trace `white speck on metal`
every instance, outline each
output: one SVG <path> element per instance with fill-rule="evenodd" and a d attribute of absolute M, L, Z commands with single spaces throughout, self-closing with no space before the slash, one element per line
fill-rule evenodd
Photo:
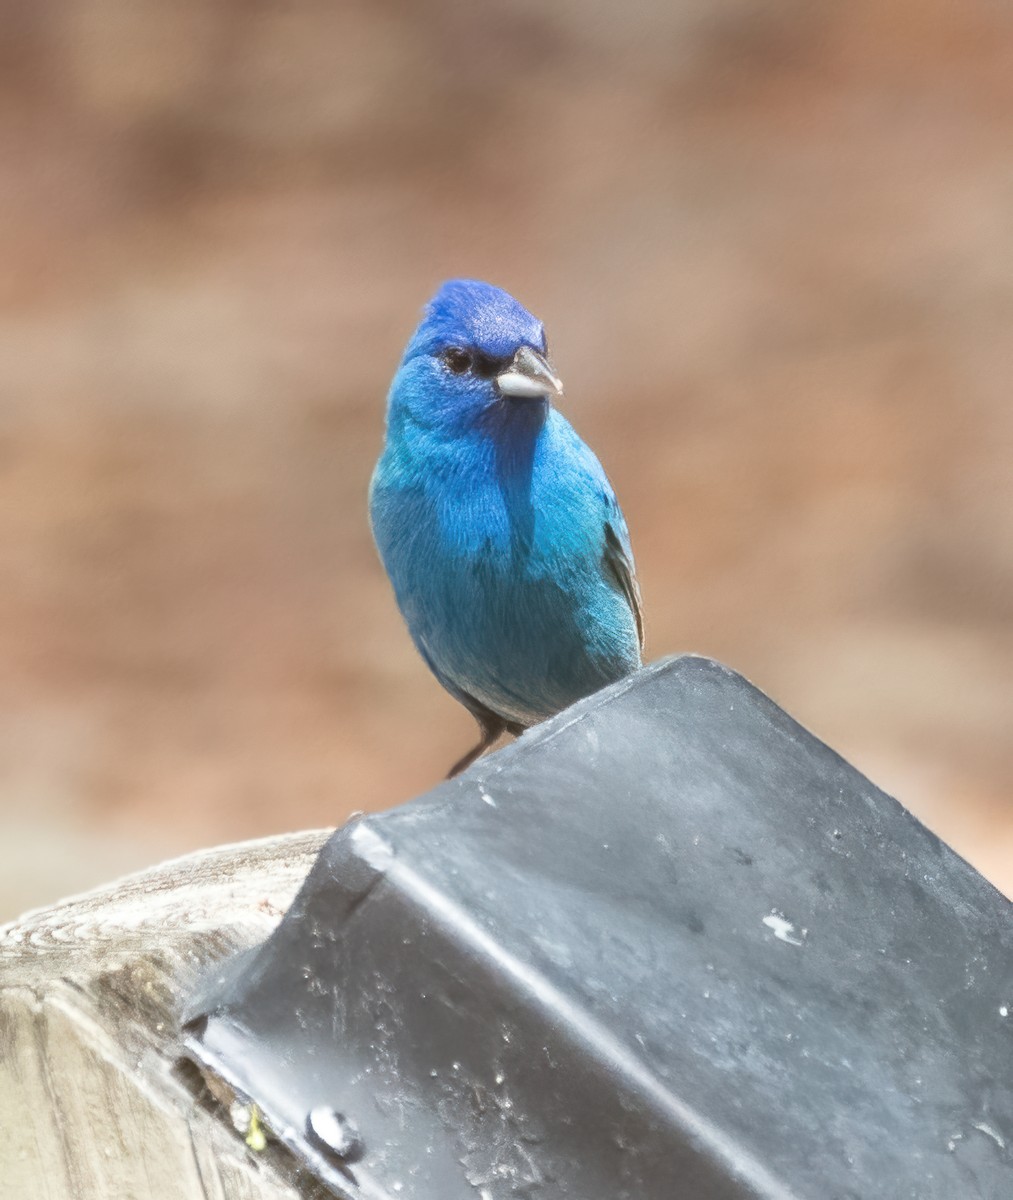
<path fill-rule="evenodd" d="M 994 1128 L 984 1123 L 976 1123 L 972 1126 L 980 1132 L 991 1139 L 1000 1149 L 1005 1150 L 1006 1146 L 1006 1141 Z"/>
<path fill-rule="evenodd" d="M 762 918 L 762 923 L 771 930 L 777 939 L 795 946 L 803 946 L 803 940 L 795 935 L 795 926 L 774 910 L 770 914 Z"/>

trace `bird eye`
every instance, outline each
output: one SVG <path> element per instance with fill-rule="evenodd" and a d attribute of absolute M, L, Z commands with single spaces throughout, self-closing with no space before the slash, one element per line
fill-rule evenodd
<path fill-rule="evenodd" d="M 450 347 L 441 354 L 442 361 L 453 374 L 464 374 L 472 367 L 472 356 L 466 351 L 456 347 Z"/>

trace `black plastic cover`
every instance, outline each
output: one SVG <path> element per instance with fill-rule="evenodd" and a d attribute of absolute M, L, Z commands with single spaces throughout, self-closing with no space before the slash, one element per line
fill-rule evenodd
<path fill-rule="evenodd" d="M 711 660 L 685 657 L 664 661 L 574 707 L 411 804 L 352 822 L 332 836 L 287 917 L 266 944 L 213 981 L 190 1028 L 188 1052 L 257 1103 L 270 1127 L 337 1195 L 355 1200 L 660 1200 L 740 1198 L 1011 1200 L 1013 1187 L 1013 928 L 1010 903 L 921 824 L 740 677 Z"/>

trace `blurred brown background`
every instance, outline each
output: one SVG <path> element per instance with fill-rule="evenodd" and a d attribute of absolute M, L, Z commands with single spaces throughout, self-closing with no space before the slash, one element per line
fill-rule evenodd
<path fill-rule="evenodd" d="M 927 821 L 1007 891 L 1013 891 L 1013 654 L 1013 407 L 1013 9 L 981 0 L 856 0 L 847 6 L 752 0 L 490 3 L 304 0 L 2 0 L 0 52 L 0 802 L 0 917 L 198 845 L 342 821 L 351 810 L 390 805 L 430 787 L 474 735 L 470 720 L 430 679 L 403 630 L 368 536 L 364 493 L 381 438 L 385 388 L 422 303 L 443 277 L 476 274 L 509 288 L 546 321 L 567 390 L 565 410 L 606 463 L 629 517 L 647 608 L 650 655 L 700 650 L 736 666 Z"/>

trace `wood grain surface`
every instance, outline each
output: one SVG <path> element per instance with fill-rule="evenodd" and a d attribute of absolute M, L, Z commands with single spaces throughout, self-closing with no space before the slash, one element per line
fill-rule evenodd
<path fill-rule="evenodd" d="M 29 914 L 0 930 L 0 1198 L 11 1200 L 304 1200 L 318 1191 L 279 1153 L 256 1154 L 228 1122 L 194 1071 L 177 1063 L 180 1007 L 204 970 L 221 957 L 262 940 L 275 926 L 305 876 L 327 832 L 317 831 L 223 847 L 178 859 L 90 893 Z"/>

